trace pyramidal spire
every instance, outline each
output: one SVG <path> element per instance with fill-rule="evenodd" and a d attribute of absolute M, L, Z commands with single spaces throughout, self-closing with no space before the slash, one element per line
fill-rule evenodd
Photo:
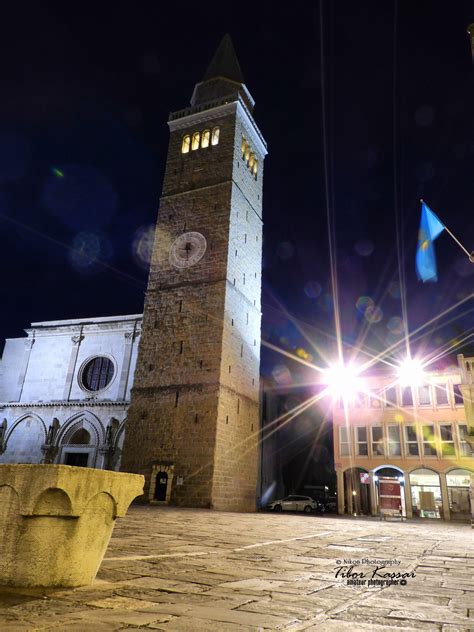
<path fill-rule="evenodd" d="M 226 104 L 239 99 L 242 99 L 249 111 L 253 111 L 254 101 L 244 83 L 244 77 L 229 34 L 226 34 L 221 41 L 201 81 L 195 87 L 191 99 L 191 106 L 200 106 L 218 101 L 224 99 Z"/>
<path fill-rule="evenodd" d="M 218 77 L 222 77 L 240 83 L 244 83 L 244 78 L 235 51 L 230 35 L 226 34 L 221 41 L 207 69 L 202 81 L 206 81 Z"/>

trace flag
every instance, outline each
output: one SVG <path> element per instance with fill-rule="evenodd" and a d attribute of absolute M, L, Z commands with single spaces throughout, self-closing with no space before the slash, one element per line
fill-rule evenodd
<path fill-rule="evenodd" d="M 424 282 L 428 281 L 437 282 L 437 271 L 435 251 L 433 242 L 440 234 L 445 229 L 444 225 L 433 211 L 422 200 L 422 205 L 420 227 L 418 237 L 418 243 L 416 257 L 416 266 L 418 278 Z"/>

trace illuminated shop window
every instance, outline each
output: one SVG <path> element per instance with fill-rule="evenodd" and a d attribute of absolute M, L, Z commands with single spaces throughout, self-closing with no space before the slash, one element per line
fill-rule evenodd
<path fill-rule="evenodd" d="M 209 146 L 210 142 L 210 131 L 211 130 L 207 129 L 202 132 L 201 146 L 202 148 L 206 148 Z"/>
<path fill-rule="evenodd" d="M 412 496 L 412 506 L 414 516 L 424 518 L 440 518 L 443 504 L 439 476 L 437 472 L 425 468 L 421 468 L 410 473 L 409 479 Z"/>
<path fill-rule="evenodd" d="M 219 127 L 214 127 L 212 130 L 212 134 L 211 143 L 214 147 L 216 145 L 219 143 L 220 129 Z"/>
<path fill-rule="evenodd" d="M 187 153 L 189 153 L 190 147 L 191 139 L 190 135 L 187 135 L 183 137 L 182 144 L 181 152 L 184 154 Z"/>

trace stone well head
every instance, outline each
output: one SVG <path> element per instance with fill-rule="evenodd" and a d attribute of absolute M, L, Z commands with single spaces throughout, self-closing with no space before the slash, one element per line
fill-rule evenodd
<path fill-rule="evenodd" d="M 138 475 L 62 465 L 22 465 L 0 464 L 0 531 L 2 535 L 0 542 L 0 584 L 16 586 L 77 586 L 90 584 L 96 575 L 110 539 L 116 518 L 124 516 L 131 502 L 143 493 L 144 478 Z"/>

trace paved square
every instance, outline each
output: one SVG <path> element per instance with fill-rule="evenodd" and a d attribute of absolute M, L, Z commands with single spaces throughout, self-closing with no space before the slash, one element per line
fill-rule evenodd
<path fill-rule="evenodd" d="M 447 631 L 474 630 L 474 532 L 466 525 L 432 522 L 405 523 L 308 515 L 219 513 L 203 510 L 148 507 L 135 507 L 118 524 L 94 586 L 71 590 L 46 591 L 3 589 L 0 595 L 0 629 L 4 632 L 12 630 L 60 630 L 83 631 L 137 629 L 190 631 L 289 630 L 440 630 Z M 415 572 L 416 577 L 406 579 L 406 585 L 348 586 L 344 578 L 335 576 L 340 561 L 374 559 L 399 560 L 399 565 L 379 572 Z M 371 576 L 375 566 L 356 564 L 353 570 Z"/>

